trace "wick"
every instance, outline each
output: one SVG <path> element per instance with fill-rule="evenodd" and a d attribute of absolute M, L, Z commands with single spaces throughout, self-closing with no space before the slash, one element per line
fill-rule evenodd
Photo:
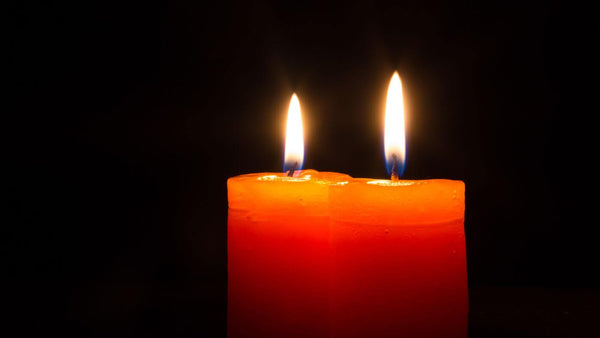
<path fill-rule="evenodd" d="M 399 179 L 398 173 L 397 166 L 398 159 L 396 154 L 393 154 L 392 157 L 392 164 L 391 175 L 391 179 L 393 182 L 397 182 Z"/>
<path fill-rule="evenodd" d="M 295 172 L 298 165 L 298 162 L 296 161 L 289 171 L 286 173 L 287 177 L 293 177 Z"/>

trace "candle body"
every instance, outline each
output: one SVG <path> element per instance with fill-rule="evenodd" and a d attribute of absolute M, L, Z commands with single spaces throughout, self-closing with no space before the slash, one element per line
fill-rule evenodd
<path fill-rule="evenodd" d="M 330 196 L 333 259 L 332 270 L 332 310 L 331 315 L 332 335 L 337 337 L 467 337 L 468 303 L 467 278 L 464 230 L 464 183 L 460 181 L 443 180 L 401 181 L 394 184 L 388 181 L 371 181 L 364 179 L 357 179 L 344 186 L 332 186 Z"/>
<path fill-rule="evenodd" d="M 307 169 L 297 178 L 288 178 L 279 173 L 249 174 L 228 179 L 229 212 L 228 217 L 228 337 L 329 337 L 329 319 L 330 301 L 329 284 L 331 275 L 328 197 L 330 185 L 349 180 L 350 176 L 333 173 L 320 173 Z"/>

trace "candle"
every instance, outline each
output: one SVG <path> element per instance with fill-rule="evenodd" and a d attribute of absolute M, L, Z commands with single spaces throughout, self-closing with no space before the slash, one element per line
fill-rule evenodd
<path fill-rule="evenodd" d="M 344 174 L 303 170 L 303 142 L 300 106 L 296 95 L 292 96 L 289 108 L 283 173 L 264 173 L 236 176 L 228 180 L 228 337 L 466 337 L 468 305 L 464 225 L 464 182 L 444 179 L 422 180 L 400 180 L 405 162 L 404 112 L 400 78 L 396 72 L 389 85 L 385 119 L 385 163 L 392 180 L 354 179 Z"/>
<path fill-rule="evenodd" d="M 347 182 L 351 177 L 341 174 L 302 170 L 303 152 L 300 107 L 298 99 L 294 94 L 289 107 L 284 166 L 285 173 L 263 173 L 243 175 L 231 178 L 227 181 L 229 206 L 228 221 L 228 337 L 324 337 L 329 335 L 329 319 L 330 243 L 328 202 L 329 198 L 329 186 Z"/>
<path fill-rule="evenodd" d="M 393 180 L 354 179 L 344 186 L 331 186 L 329 198 L 333 248 L 332 301 L 331 323 L 333 337 L 467 337 L 468 300 L 464 230 L 464 183 L 460 181 L 440 179 L 416 181 L 398 179 L 403 172 L 405 153 L 404 128 L 404 112 L 400 79 L 396 72 L 390 82 L 386 107 L 385 128 L 385 150 L 387 167 Z"/>

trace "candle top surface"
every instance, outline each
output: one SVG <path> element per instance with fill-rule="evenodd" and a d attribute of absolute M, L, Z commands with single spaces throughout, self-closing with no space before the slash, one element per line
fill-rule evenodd
<path fill-rule="evenodd" d="M 352 178 L 345 174 L 330 172 L 319 172 L 315 170 L 300 170 L 292 178 L 283 173 L 275 173 L 269 172 L 240 175 L 227 179 L 229 208 L 235 210 L 246 211 L 256 215 L 261 214 L 282 214 L 290 212 L 317 215 L 324 215 L 328 213 L 329 186 L 347 184 Z"/>
<path fill-rule="evenodd" d="M 330 185 L 331 184 L 346 184 L 352 179 L 349 175 L 332 172 L 321 172 L 310 169 L 305 170 L 298 170 L 294 176 L 288 176 L 284 173 L 278 172 L 274 172 L 254 173 L 239 175 L 228 179 L 228 181 L 253 182 L 270 182 L 274 184 L 292 182 L 303 183 L 301 182 L 309 183 L 307 182 Z"/>
<path fill-rule="evenodd" d="M 401 180 L 397 181 L 357 178 L 348 182 L 343 188 L 332 186 L 330 190 L 330 202 L 332 217 L 339 220 L 361 223 L 400 224 L 430 224 L 464 219 L 465 186 L 463 181 L 444 179 L 412 180 Z"/>

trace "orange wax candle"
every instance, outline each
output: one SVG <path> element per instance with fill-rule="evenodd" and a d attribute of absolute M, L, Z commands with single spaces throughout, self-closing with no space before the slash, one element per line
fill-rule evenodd
<path fill-rule="evenodd" d="M 399 179 L 405 166 L 405 126 L 402 87 L 399 76 L 396 72 L 390 81 L 386 103 L 384 140 L 386 163 L 392 180 L 355 179 L 343 186 L 332 186 L 330 190 L 330 209 L 333 253 L 331 330 L 333 337 L 467 337 L 468 297 L 465 242 L 464 233 L 464 202 L 465 184 L 461 181 L 437 179 L 419 181 Z"/>
<path fill-rule="evenodd" d="M 399 180 L 403 170 L 405 157 L 404 112 L 400 79 L 396 72 L 389 86 L 385 122 L 385 150 L 387 166 L 393 180 L 353 179 L 344 174 L 301 171 L 303 155 L 302 142 L 286 140 L 285 174 L 266 173 L 237 176 L 228 180 L 229 213 L 228 228 L 228 336 L 236 337 L 467 337 L 468 301 L 464 228 L 464 182 L 440 179 L 420 181 Z M 301 126 L 299 102 L 294 94 L 290 105 L 287 134 L 301 140 L 303 129 L 290 130 L 290 120 Z"/>
<path fill-rule="evenodd" d="M 462 181 L 446 180 L 400 181 L 356 179 L 343 186 L 332 186 L 330 190 L 330 208 L 332 224 L 333 269 L 332 294 L 332 332 L 334 337 L 467 337 L 468 296 L 464 227 L 464 185 Z"/>
<path fill-rule="evenodd" d="M 229 206 L 228 221 L 228 337 L 326 337 L 329 333 L 329 294 L 330 271 L 329 186 L 346 182 L 351 179 L 348 175 L 307 170 L 301 171 L 304 150 L 299 100 L 294 93 L 291 100 L 288 112 L 284 166 L 284 173 L 267 173 L 242 175 L 231 178 L 227 181 Z"/>
<path fill-rule="evenodd" d="M 305 170 L 295 177 L 288 177 L 280 173 L 249 174 L 230 178 L 227 183 L 229 204 L 228 227 L 228 337 L 324 337 L 329 335 L 329 292 L 330 270 L 329 217 L 328 205 L 329 187 L 349 180 L 350 176 L 334 173 L 319 173 L 313 170 Z"/>

